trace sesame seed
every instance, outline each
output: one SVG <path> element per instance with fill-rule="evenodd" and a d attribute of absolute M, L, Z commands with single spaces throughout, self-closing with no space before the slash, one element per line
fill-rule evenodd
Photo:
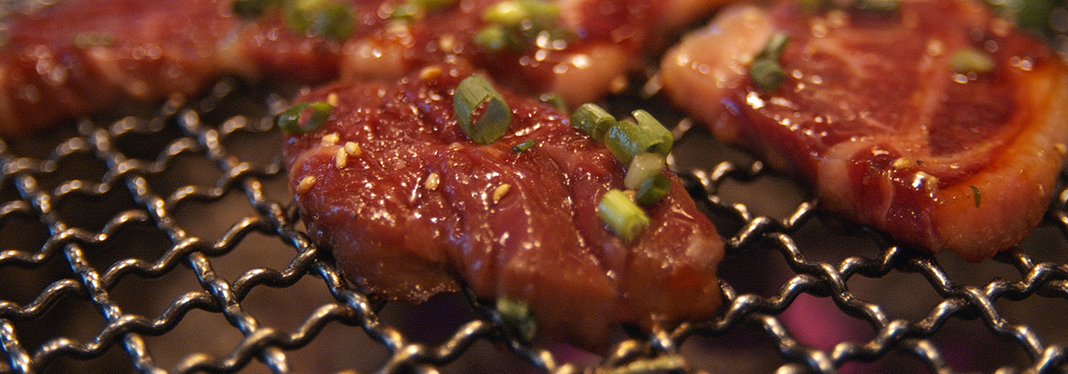
<path fill-rule="evenodd" d="M 440 176 L 436 173 L 430 173 L 427 178 L 424 184 L 425 188 L 429 190 L 436 190 L 440 183 Z"/>
<path fill-rule="evenodd" d="M 326 147 L 332 147 L 336 145 L 339 140 L 339 136 L 335 133 L 330 134 L 326 135 L 321 138 L 321 146 Z"/>
<path fill-rule="evenodd" d="M 423 81 L 427 81 L 435 79 L 441 76 L 443 72 L 439 66 L 431 66 L 425 68 L 420 71 L 420 79 Z"/>
<path fill-rule="evenodd" d="M 344 169 L 347 165 L 347 157 L 348 155 L 343 147 L 339 147 L 335 155 L 335 165 L 337 169 Z"/>
<path fill-rule="evenodd" d="M 892 168 L 895 169 L 901 169 L 909 167 L 912 165 L 912 161 L 907 158 L 904 157 L 900 157 L 895 160 L 892 164 Z"/>
<path fill-rule="evenodd" d="M 362 154 L 362 151 L 358 144 L 353 142 L 346 142 L 344 146 L 345 152 L 350 156 L 358 156 Z"/>
<path fill-rule="evenodd" d="M 501 199 L 507 195 L 510 190 L 510 184 L 502 184 L 495 189 L 493 193 L 493 203 L 495 204 L 499 203 Z"/>
<path fill-rule="evenodd" d="M 305 176 L 299 183 L 296 188 L 296 192 L 299 194 L 303 194 L 307 192 L 315 185 L 317 181 L 316 177 L 312 176 Z"/>

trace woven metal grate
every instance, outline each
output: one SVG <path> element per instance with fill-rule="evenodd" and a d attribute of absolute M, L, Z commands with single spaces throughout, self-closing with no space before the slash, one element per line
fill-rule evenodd
<path fill-rule="evenodd" d="M 951 255 L 928 256 L 899 246 L 881 235 L 823 214 L 801 188 L 709 138 L 655 97 L 647 99 L 638 94 L 613 99 L 608 105 L 619 111 L 641 105 L 675 123 L 679 141 L 671 164 L 689 183 L 692 193 L 728 241 L 728 253 L 721 270 L 725 307 L 716 319 L 646 336 L 620 328 L 617 344 L 603 357 L 559 345 L 525 345 L 509 338 L 492 310 L 463 295 L 444 295 L 419 306 L 373 300 L 350 287 L 334 268 L 328 251 L 309 242 L 286 187 L 278 134 L 267 115 L 283 105 L 285 96 L 235 80 L 221 80 L 206 97 L 188 101 L 177 97 L 148 113 L 138 107 L 43 136 L 0 144 L 0 373 L 142 372 L 357 373 L 372 372 L 549 372 L 553 373 L 738 372 L 1065 372 L 1068 368 L 1068 190 L 1060 189 L 1043 225 L 1016 250 L 980 264 L 966 263 Z"/>

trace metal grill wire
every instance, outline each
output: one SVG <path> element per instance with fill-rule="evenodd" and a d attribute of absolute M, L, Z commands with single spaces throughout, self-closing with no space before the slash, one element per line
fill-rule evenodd
<path fill-rule="evenodd" d="M 951 255 L 934 257 L 911 251 L 882 236 L 818 211 L 803 189 L 761 168 L 762 164 L 717 143 L 654 97 L 639 103 L 672 122 L 679 141 L 671 161 L 727 240 L 728 255 L 721 268 L 725 308 L 714 320 L 645 335 L 621 329 L 617 345 L 603 358 L 555 344 L 525 344 L 509 338 L 494 312 L 472 298 L 447 294 L 420 306 L 375 301 L 350 287 L 334 268 L 328 252 L 310 243 L 286 190 L 277 134 L 268 115 L 284 105 L 283 98 L 236 80 L 222 80 L 208 96 L 190 102 L 177 97 L 149 113 L 127 112 L 117 120 L 95 120 L 46 136 L 0 144 L 0 246 L 0 339 L 3 373 L 66 372 L 384 372 L 551 372 L 639 373 L 648 372 L 953 372 L 1048 373 L 1068 371 L 1068 256 L 1068 191 L 1061 187 L 1043 225 L 1016 250 L 980 264 L 965 263 Z M 618 113 L 635 106 L 634 97 L 609 102 Z"/>

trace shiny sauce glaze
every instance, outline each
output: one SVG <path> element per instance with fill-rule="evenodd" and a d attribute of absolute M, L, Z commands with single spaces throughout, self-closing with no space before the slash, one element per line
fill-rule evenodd
<path fill-rule="evenodd" d="M 420 302 L 440 292 L 453 291 L 466 284 L 481 298 L 509 297 L 529 303 L 537 320 L 539 335 L 570 341 L 593 350 L 604 346 L 612 323 L 626 323 L 648 328 L 710 317 L 718 307 L 720 295 L 714 269 L 722 256 L 722 242 L 708 218 L 699 212 L 678 179 L 668 174 L 673 186 L 665 199 L 646 209 L 652 223 L 633 243 L 626 243 L 605 228 L 595 212 L 601 196 L 610 188 L 622 188 L 623 168 L 603 146 L 570 127 L 566 114 L 540 102 L 501 91 L 513 112 L 513 121 L 504 137 L 489 145 L 471 143 L 455 122 L 452 100 L 454 87 L 473 72 L 464 66 L 432 67 L 392 84 L 339 84 L 321 88 L 299 97 L 298 101 L 337 101 L 324 127 L 305 134 L 285 136 L 285 153 L 290 172 L 290 185 L 310 234 L 318 243 L 332 250 L 346 276 L 368 291 L 391 299 Z M 532 139 L 537 144 L 519 153 L 512 147 Z"/>
<path fill-rule="evenodd" d="M 951 250 L 971 260 L 987 258 L 1019 241 L 1041 218 L 1064 158 L 1068 124 L 1065 120 L 1066 86 L 1065 64 L 1044 44 L 1019 31 L 978 2 L 908 0 L 896 11 L 885 13 L 847 9 L 819 11 L 803 9 L 798 1 L 781 1 L 771 8 L 751 10 L 722 35 L 786 32 L 791 38 L 780 58 L 787 80 L 774 90 L 761 91 L 746 74 L 721 74 L 716 91 L 705 102 L 721 102 L 725 110 L 702 111 L 696 103 L 688 103 L 682 79 L 712 87 L 718 81 L 701 77 L 699 63 L 687 65 L 698 46 L 684 46 L 664 59 L 669 93 L 713 128 L 721 138 L 756 150 L 778 169 L 792 170 L 814 186 L 823 206 L 865 224 L 870 224 L 914 246 L 932 251 Z M 950 61 L 964 48 L 980 51 L 995 63 L 991 71 L 955 71 Z M 759 50 L 751 45 L 735 63 L 743 69 Z"/>
<path fill-rule="evenodd" d="M 406 2 L 398 0 L 376 1 L 337 0 L 349 4 L 355 25 L 352 35 L 341 41 L 293 31 L 277 8 L 253 18 L 238 17 L 231 10 L 232 0 L 62 0 L 28 13 L 13 15 L 0 37 L 0 134 L 21 134 L 65 120 L 105 110 L 126 100 L 153 102 L 174 95 L 195 95 L 222 75 L 239 75 L 250 79 L 315 84 L 336 80 L 396 79 L 431 63 L 464 61 L 480 66 L 516 90 L 532 95 L 556 90 L 573 104 L 599 99 L 630 69 L 635 56 L 660 34 L 708 11 L 722 0 L 682 1 L 637 1 L 607 0 L 557 1 L 561 11 L 557 27 L 573 37 L 529 40 L 522 48 L 491 51 L 473 43 L 475 35 L 484 25 L 483 12 L 501 0 L 463 0 L 408 20 L 393 18 L 394 10 Z"/>
<path fill-rule="evenodd" d="M 0 51 L 0 134 L 23 133 L 52 122 L 106 109 L 126 98 L 153 100 L 172 94 L 193 94 L 201 89 L 207 79 L 218 77 L 216 43 L 235 26 L 232 20 L 218 16 L 217 3 L 209 0 L 174 1 L 117 0 L 113 1 L 71 1 L 49 6 L 29 14 L 14 16 L 0 36 L 3 41 Z"/>

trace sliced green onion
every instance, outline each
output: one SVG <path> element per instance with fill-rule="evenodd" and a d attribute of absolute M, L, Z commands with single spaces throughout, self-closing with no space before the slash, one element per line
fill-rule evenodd
<path fill-rule="evenodd" d="M 106 32 L 85 32 L 75 35 L 73 41 L 75 46 L 83 48 L 98 46 L 111 46 L 115 44 L 115 37 L 113 34 Z"/>
<path fill-rule="evenodd" d="M 975 73 L 988 73 L 993 71 L 996 65 L 994 60 L 989 53 L 979 49 L 971 47 L 966 47 L 955 51 L 951 57 L 950 63 L 953 70 L 958 73 L 962 74 Z"/>
<path fill-rule="evenodd" d="M 421 7 L 429 11 L 435 11 L 447 8 L 459 2 L 458 0 L 409 0 L 408 3 Z"/>
<path fill-rule="evenodd" d="M 560 16 L 561 10 L 559 5 L 553 2 L 538 0 L 517 0 L 525 10 L 535 27 L 544 28 L 556 22 Z"/>
<path fill-rule="evenodd" d="M 869 12 L 879 14 L 890 14 L 898 11 L 901 6 L 900 1 L 896 0 L 856 0 L 854 3 L 854 8 L 861 11 Z"/>
<path fill-rule="evenodd" d="M 498 3 L 484 11 L 483 16 L 484 21 L 510 27 L 521 27 L 525 22 L 529 22 L 536 27 L 540 26 L 543 27 L 556 21 L 560 13 L 560 9 L 558 5 L 544 1 L 532 0 L 512 0 Z"/>
<path fill-rule="evenodd" d="M 628 165 L 636 154 L 644 152 L 650 146 L 652 139 L 643 137 L 638 125 L 628 121 L 617 121 L 615 125 L 610 127 L 605 136 L 604 141 L 605 145 L 609 150 L 620 162 Z"/>
<path fill-rule="evenodd" d="M 629 165 L 624 181 L 625 188 L 629 190 L 637 190 L 644 181 L 655 175 L 659 175 L 665 166 L 666 162 L 666 158 L 660 154 L 654 153 L 638 153 L 632 160 Z"/>
<path fill-rule="evenodd" d="M 517 153 L 520 153 L 528 150 L 536 145 L 536 141 L 532 139 L 528 140 L 527 140 L 522 143 L 513 146 L 513 151 Z"/>
<path fill-rule="evenodd" d="M 455 91 L 454 98 L 454 109 L 459 125 L 466 135 L 473 141 L 480 144 L 490 144 L 502 137 L 506 132 L 511 122 L 512 114 L 510 109 L 500 94 L 495 90 L 487 79 L 479 75 L 473 75 L 460 82 Z M 472 122 L 476 112 L 484 103 L 486 107 L 477 121 Z"/>
<path fill-rule="evenodd" d="M 281 113 L 276 120 L 278 126 L 283 132 L 294 134 L 300 134 L 315 130 L 324 124 L 333 110 L 333 106 L 325 102 L 320 101 L 316 102 L 308 102 L 295 104 Z"/>
<path fill-rule="evenodd" d="M 538 0 L 511 0 L 498 3 L 488 8 L 483 12 L 482 17 L 485 24 L 476 34 L 475 44 L 492 52 L 498 52 L 507 48 L 513 51 L 521 51 L 527 48 L 545 32 L 552 40 L 563 39 L 577 34 L 557 27 L 561 10 L 559 5 L 550 2 Z"/>
<path fill-rule="evenodd" d="M 1054 26 L 1053 16 L 1057 0 L 1025 0 L 1023 1 L 1011 1 L 1006 3 L 1016 5 L 1013 17 L 1020 28 L 1033 32 L 1039 35 L 1048 35 L 1054 32 L 1054 30 L 1059 30 L 1059 34 L 1064 35 L 1064 29 L 1056 29 Z"/>
<path fill-rule="evenodd" d="M 609 229 L 626 242 L 631 242 L 636 239 L 650 222 L 645 213 L 620 190 L 613 189 L 604 194 L 598 206 L 598 215 L 600 219 L 608 225 Z"/>
<path fill-rule="evenodd" d="M 323 36 L 334 41 L 342 41 L 346 40 L 353 34 L 355 27 L 355 19 L 350 7 L 342 4 L 338 4 L 324 10 L 316 17 L 314 25 L 312 29 L 314 34 Z"/>
<path fill-rule="evenodd" d="M 758 88 L 763 91 L 768 91 L 777 89 L 786 79 L 786 74 L 783 68 L 779 62 L 781 55 L 789 41 L 789 35 L 783 31 L 772 35 L 769 39 L 762 51 L 758 54 L 750 65 L 749 72 L 750 78 Z"/>
<path fill-rule="evenodd" d="M 975 206 L 976 208 L 980 208 L 981 200 L 981 195 L 979 190 L 977 187 L 969 185 L 969 186 L 972 191 L 974 199 Z"/>
<path fill-rule="evenodd" d="M 492 52 L 498 52 L 510 46 L 509 41 L 509 37 L 505 31 L 505 30 L 497 26 L 489 26 L 480 29 L 474 37 L 473 41 L 476 45 Z"/>
<path fill-rule="evenodd" d="M 769 37 L 769 39 L 760 53 L 757 55 L 756 59 L 767 59 L 778 60 L 785 49 L 789 41 L 789 34 L 785 32 L 778 32 Z"/>
<path fill-rule="evenodd" d="M 635 119 L 640 129 L 648 136 L 657 139 L 652 148 L 648 148 L 647 151 L 658 153 L 666 157 L 670 152 L 673 145 L 674 138 L 670 131 L 659 122 L 656 118 L 646 111 L 638 109 L 632 112 L 632 115 Z"/>
<path fill-rule="evenodd" d="M 1018 27 L 1040 36 L 1053 36 L 1058 33 L 1063 34 L 1063 29 L 1058 29 L 1055 25 L 1053 18 L 1054 14 L 1059 2 L 1063 3 L 1063 0 L 987 0 L 984 2 L 996 9 L 1001 16 L 1015 22 Z"/>
<path fill-rule="evenodd" d="M 669 179 L 660 174 L 657 174 L 645 180 L 636 191 L 636 200 L 640 205 L 647 206 L 652 205 L 660 201 L 671 189 L 671 183 Z"/>
<path fill-rule="evenodd" d="M 524 342 L 528 343 L 532 341 L 536 332 L 536 321 L 528 305 L 521 301 L 506 297 L 496 299 L 496 309 L 500 316 L 501 322 L 506 329 L 515 336 L 519 338 Z"/>
<path fill-rule="evenodd" d="M 651 115 L 643 110 L 637 110 L 632 113 L 637 121 L 637 123 L 626 121 L 618 121 L 607 131 L 604 142 L 606 146 L 620 162 L 629 165 L 635 155 L 646 152 L 659 154 L 665 157 L 670 152 L 674 139 L 670 131 Z"/>
<path fill-rule="evenodd" d="M 587 103 L 582 105 L 572 113 L 570 118 L 571 126 L 584 132 L 596 141 L 603 141 L 608 129 L 615 125 L 616 121 L 612 115 L 596 104 Z"/>
<path fill-rule="evenodd" d="M 831 5 L 829 0 L 798 0 L 801 9 L 806 12 L 811 13 L 821 12 Z"/>
<path fill-rule="evenodd" d="M 568 108 L 563 96 L 557 93 L 545 93 L 539 96 L 540 101 L 553 105 L 557 109 L 561 111 L 566 112 Z"/>
<path fill-rule="evenodd" d="M 458 3 L 458 0 L 409 0 L 404 3 L 396 5 L 390 14 L 390 18 L 396 20 L 405 20 L 410 21 L 427 13 L 439 11 Z"/>
<path fill-rule="evenodd" d="M 786 73 L 778 61 L 767 59 L 760 59 L 754 61 L 751 65 L 749 71 L 749 76 L 760 91 L 769 91 L 777 89 L 786 79 Z"/>
<path fill-rule="evenodd" d="M 629 165 L 636 154 L 643 153 L 658 153 L 665 156 L 670 151 L 673 140 L 672 134 L 661 126 L 658 129 L 654 127 L 643 127 L 630 121 L 619 121 L 607 131 L 604 141 L 605 145 L 621 163 Z"/>
<path fill-rule="evenodd" d="M 505 1 L 496 4 L 483 12 L 483 20 L 489 23 L 494 23 L 507 26 L 517 26 L 529 17 L 525 9 L 521 6 L 519 1 Z"/>
<path fill-rule="evenodd" d="M 400 20 L 409 21 L 414 20 L 419 13 L 421 9 L 417 6 L 409 2 L 395 6 L 390 14 L 390 18 L 394 20 Z"/>
<path fill-rule="evenodd" d="M 352 35 L 355 27 L 355 21 L 352 9 L 348 5 L 327 0 L 294 0 L 287 3 L 285 14 L 286 23 L 289 28 L 297 32 L 310 34 L 337 41 L 343 41 Z"/>
<path fill-rule="evenodd" d="M 268 9 L 281 5 L 282 0 L 235 0 L 231 5 L 232 12 L 240 17 L 253 18 L 263 14 Z"/>

